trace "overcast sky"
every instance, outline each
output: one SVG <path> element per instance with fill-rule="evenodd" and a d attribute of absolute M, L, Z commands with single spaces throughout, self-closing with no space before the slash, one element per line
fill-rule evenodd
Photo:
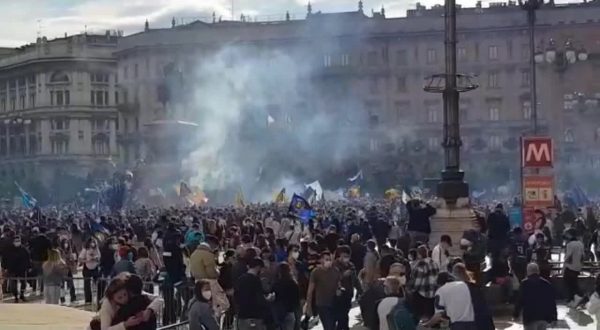
<path fill-rule="evenodd" d="M 14 47 L 35 41 L 38 34 L 51 38 L 82 32 L 87 28 L 88 32 L 102 32 L 108 29 L 122 29 L 126 34 L 138 32 L 143 28 L 144 20 L 148 19 L 151 27 L 168 27 L 173 16 L 182 21 L 190 21 L 195 17 L 209 18 L 213 11 L 225 18 L 230 18 L 232 0 L 17 0 L 0 0 L 0 6 L 2 13 L 2 27 L 0 31 L 0 46 Z M 241 13 L 262 18 L 283 18 L 287 10 L 294 17 L 304 17 L 307 0 L 233 0 L 235 17 L 239 19 Z M 386 9 L 387 16 L 404 16 L 406 8 L 414 8 L 417 1 L 413 0 L 363 0 L 365 11 L 370 13 L 372 8 L 379 10 L 383 4 Z M 358 0 L 312 0 L 313 11 L 333 12 L 338 11 L 352 11 L 357 9 Z M 438 3 L 442 4 L 444 0 L 419 0 L 423 4 L 429 6 Z M 456 0 L 462 5 L 473 6 L 477 0 Z M 484 0 L 485 4 L 499 0 Z M 569 0 L 556 0 L 557 4 Z"/>

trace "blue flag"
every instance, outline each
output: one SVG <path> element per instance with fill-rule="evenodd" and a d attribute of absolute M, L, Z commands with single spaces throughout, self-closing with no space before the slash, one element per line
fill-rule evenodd
<path fill-rule="evenodd" d="M 16 182 L 14 182 L 22 196 L 22 203 L 25 208 L 34 208 L 37 204 L 37 200 L 29 194 L 15 181 Z"/>
<path fill-rule="evenodd" d="M 315 212 L 314 211 L 307 200 L 301 196 L 294 194 L 291 200 L 289 208 L 289 213 L 297 217 L 302 220 L 302 222 L 306 224 L 311 218 L 315 216 Z"/>

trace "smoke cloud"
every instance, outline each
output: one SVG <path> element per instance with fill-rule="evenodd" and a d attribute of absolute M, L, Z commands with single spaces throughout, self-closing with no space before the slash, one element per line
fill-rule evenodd
<path fill-rule="evenodd" d="M 337 68 L 324 68 L 322 55 L 316 56 L 311 49 L 297 51 L 292 54 L 277 50 L 267 50 L 250 47 L 231 45 L 214 54 L 200 59 L 186 73 L 192 97 L 186 109 L 180 109 L 186 118 L 200 125 L 197 136 L 183 143 L 194 145 L 193 150 L 183 162 L 183 170 L 191 177 L 190 182 L 206 191 L 230 191 L 221 202 L 231 202 L 232 195 L 241 189 L 247 200 L 258 202 L 270 201 L 283 186 L 289 194 L 304 191 L 304 183 L 320 180 L 325 189 L 336 189 L 346 184 L 346 179 L 360 169 L 359 156 L 369 146 L 359 143 L 359 137 L 369 131 L 371 116 L 364 108 L 364 101 L 353 93 L 353 86 L 337 76 L 327 77 L 323 72 Z M 396 139 L 399 132 L 395 130 L 391 133 Z"/>

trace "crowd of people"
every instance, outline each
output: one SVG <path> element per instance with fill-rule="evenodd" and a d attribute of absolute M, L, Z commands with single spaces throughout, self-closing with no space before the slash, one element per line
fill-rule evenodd
<path fill-rule="evenodd" d="M 362 323 L 371 330 L 414 329 L 418 326 L 457 329 L 495 329 L 483 286 L 489 284 L 502 288 L 503 302 L 515 304 L 514 317 L 521 317 L 526 329 L 542 329 L 557 320 L 555 287 L 551 284 L 552 248 L 564 239 L 565 249 L 563 276 L 571 308 L 589 300 L 590 313 L 600 313 L 600 281 L 598 292 L 586 297 L 577 280 L 591 246 L 600 251 L 597 232 L 580 213 L 566 222 L 555 216 L 552 221 L 541 211 L 537 211 L 534 231 L 528 234 L 520 227 L 512 228 L 501 203 L 493 210 L 479 213 L 473 227 L 457 239 L 444 234 L 438 242 L 430 241 L 431 219 L 436 213 L 435 207 L 417 199 L 405 203 L 385 201 L 324 202 L 313 205 L 315 216 L 307 221 L 288 215 L 287 205 L 259 204 L 242 207 L 188 207 L 161 209 L 141 208 L 112 215 L 51 210 L 7 213 L 1 220 L 0 254 L 5 295 L 11 295 L 15 302 L 27 301 L 26 289 L 41 292 L 46 303 L 57 304 L 78 301 L 74 280 L 83 277 L 83 304 L 100 301 L 98 315 L 90 324 L 91 329 L 155 329 L 158 324 L 169 324 L 179 320 L 189 320 L 190 329 L 269 329 L 296 330 L 310 327 L 317 319 L 325 330 L 349 329 L 349 315 L 354 302 L 358 302 Z M 543 304 L 537 303 L 536 297 L 545 297 Z"/>

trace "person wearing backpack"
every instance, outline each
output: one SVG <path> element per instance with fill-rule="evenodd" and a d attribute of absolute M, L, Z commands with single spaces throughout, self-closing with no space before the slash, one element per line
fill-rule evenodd
<path fill-rule="evenodd" d="M 406 306 L 406 296 L 399 277 L 393 276 L 388 276 L 384 281 L 384 289 L 386 297 L 380 301 L 377 307 L 377 311 L 379 322 L 379 330 L 416 330 L 416 325 L 412 315 Z"/>

